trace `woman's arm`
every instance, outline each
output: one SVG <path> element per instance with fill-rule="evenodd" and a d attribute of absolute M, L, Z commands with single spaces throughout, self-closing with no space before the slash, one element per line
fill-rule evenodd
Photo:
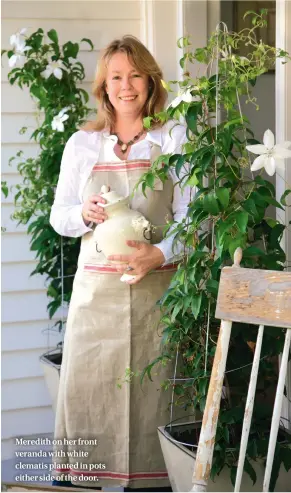
<path fill-rule="evenodd" d="M 187 185 L 182 192 L 178 183 L 179 179 L 176 174 L 174 169 L 169 170 L 169 179 L 172 179 L 174 187 L 172 207 L 173 213 L 173 220 L 180 223 L 182 219 L 186 217 L 189 203 L 196 190 Z M 187 142 L 186 129 L 185 125 L 177 125 L 169 136 L 169 131 L 176 124 L 172 121 L 165 126 L 163 133 L 163 137 L 162 154 L 168 154 L 181 153 L 182 145 Z M 164 265 L 175 262 L 180 258 L 184 251 L 184 246 L 180 243 L 176 243 L 174 249 L 173 248 L 174 235 L 164 239 L 159 243 L 154 245 L 161 250 L 165 258 Z M 174 225 L 170 228 L 169 232 L 176 227 Z"/>
<path fill-rule="evenodd" d="M 80 201 L 78 195 L 80 180 L 80 170 L 76 160 L 75 149 L 75 138 L 76 134 L 73 134 L 67 142 L 63 153 L 59 178 L 55 195 L 54 203 L 51 210 L 50 219 L 50 223 L 56 232 L 63 236 L 74 237 L 78 237 L 83 235 L 92 229 L 86 225 L 83 219 L 82 212 L 83 205 Z"/>
<path fill-rule="evenodd" d="M 173 220 L 177 222 L 181 222 L 183 218 L 185 218 L 187 214 L 188 206 L 191 198 L 191 194 L 196 192 L 188 186 L 184 188 L 183 195 L 178 183 L 174 188 L 174 193 L 172 206 L 173 210 Z M 180 259 L 184 252 L 184 245 L 179 242 L 175 244 L 173 249 L 174 234 L 164 239 L 159 243 L 154 245 L 161 250 L 165 258 L 165 261 L 163 265 L 176 262 Z M 179 181 L 174 172 L 170 172 L 171 176 L 174 185 Z M 170 229 L 168 233 L 175 228 L 175 223 Z"/>

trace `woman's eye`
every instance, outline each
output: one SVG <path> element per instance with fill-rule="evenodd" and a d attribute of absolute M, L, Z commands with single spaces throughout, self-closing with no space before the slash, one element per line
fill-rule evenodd
<path fill-rule="evenodd" d="M 141 77 L 140 74 L 133 74 L 133 77 Z"/>
<path fill-rule="evenodd" d="M 120 79 L 120 77 L 118 76 L 114 76 L 113 79 L 114 80 Z"/>

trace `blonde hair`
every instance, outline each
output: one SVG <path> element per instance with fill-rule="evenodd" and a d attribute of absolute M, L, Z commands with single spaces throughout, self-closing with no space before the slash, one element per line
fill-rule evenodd
<path fill-rule="evenodd" d="M 131 35 L 124 35 L 121 39 L 117 39 L 111 42 L 105 49 L 98 65 L 96 76 L 93 86 L 93 94 L 99 103 L 96 121 L 88 121 L 82 128 L 82 130 L 93 131 L 99 131 L 105 128 L 113 129 L 115 121 L 115 112 L 114 108 L 110 102 L 106 90 L 106 82 L 107 66 L 109 61 L 114 54 L 121 52 L 126 54 L 136 69 L 149 77 L 149 94 L 143 109 L 143 118 L 149 116 L 153 116 L 164 109 L 167 98 L 167 92 L 164 88 L 161 82 L 163 75 L 161 70 L 154 58 L 146 47 L 135 37 Z M 163 124 L 159 121 L 154 121 L 151 127 L 156 128 Z"/>

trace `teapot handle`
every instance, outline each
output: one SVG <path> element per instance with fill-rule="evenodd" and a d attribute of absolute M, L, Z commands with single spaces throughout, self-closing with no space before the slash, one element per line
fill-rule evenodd
<path fill-rule="evenodd" d="M 98 245 L 96 241 L 96 249 L 97 253 L 102 253 L 102 250 L 98 250 Z"/>
<path fill-rule="evenodd" d="M 149 229 L 145 228 L 143 232 L 143 233 L 144 238 L 148 241 L 151 241 L 152 239 L 152 233 L 151 229 Z M 145 235 L 148 234 L 148 237 Z"/>

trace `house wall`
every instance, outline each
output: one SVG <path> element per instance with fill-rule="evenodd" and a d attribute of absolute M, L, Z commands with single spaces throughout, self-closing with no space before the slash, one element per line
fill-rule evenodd
<path fill-rule="evenodd" d="M 39 356 L 61 339 L 57 332 L 47 332 L 46 328 L 54 324 L 48 320 L 45 281 L 41 276 L 29 277 L 36 264 L 33 253 L 29 248 L 29 237 L 24 226 L 19 226 L 9 218 L 14 209 L 12 192 L 2 202 L 2 225 L 6 230 L 2 235 L 2 459 L 13 458 L 15 437 L 53 433 L 54 417 L 51 405 L 51 399 L 45 384 L 42 370 L 39 361 Z M 94 52 L 85 51 L 88 45 L 81 45 L 80 60 L 85 66 L 86 77 L 83 86 L 89 93 L 100 50 L 114 38 L 127 33 L 140 37 L 142 32 L 141 2 L 137 1 L 56 1 L 3 1 L 2 6 L 2 49 L 9 49 L 9 35 L 27 26 L 29 34 L 41 27 L 46 31 L 54 27 L 59 35 L 60 42 L 81 40 L 84 36 L 90 38 L 94 44 Z M 11 187 L 21 181 L 15 164 L 8 166 L 8 159 L 21 149 L 26 157 L 35 156 L 38 150 L 37 146 L 28 139 L 35 126 L 35 109 L 28 92 L 8 83 L 7 74 L 9 70 L 6 57 L 4 55 L 2 65 L 2 180 L 6 180 Z M 28 132 L 20 136 L 19 131 L 22 126 L 28 126 Z M 90 103 L 94 105 L 92 97 Z"/>
<path fill-rule="evenodd" d="M 19 226 L 9 218 L 14 209 L 12 192 L 5 200 L 2 196 L 2 227 L 6 229 L 2 236 L 2 455 L 2 459 L 12 459 L 15 447 L 15 437 L 49 435 L 53 433 L 54 419 L 50 396 L 46 387 L 39 359 L 41 354 L 54 346 L 61 338 L 57 332 L 46 330 L 54 321 L 49 321 L 46 309 L 47 303 L 45 281 L 42 276 L 29 277 L 37 262 L 29 248 L 29 238 L 26 226 Z M 94 42 L 94 52 L 86 51 L 87 45 L 81 45 L 79 58 L 85 68 L 86 78 L 82 85 L 89 93 L 100 51 L 113 38 L 126 34 L 136 35 L 148 46 L 160 64 L 167 80 L 177 78 L 179 52 L 176 47 L 176 35 L 178 31 L 177 15 L 179 7 L 179 1 L 118 0 L 64 1 L 57 0 L 43 1 L 2 1 L 2 49 L 8 49 L 10 35 L 24 27 L 28 27 L 28 35 L 41 27 L 46 32 L 53 27 L 58 32 L 60 43 L 68 41 L 79 41 L 85 36 Z M 16 86 L 10 86 L 7 77 L 9 69 L 5 55 L 2 62 L 2 178 L 11 186 L 22 182 L 15 163 L 10 167 L 7 160 L 19 150 L 24 150 L 24 158 L 37 155 L 38 147 L 28 139 L 35 128 L 35 108 L 26 89 L 21 90 Z M 28 126 L 28 132 L 20 136 L 19 131 L 22 126 Z M 89 105 L 95 105 L 92 96 Z"/>
<path fill-rule="evenodd" d="M 278 60 L 276 68 L 276 138 L 278 142 L 287 141 L 291 141 L 291 63 L 283 64 Z M 291 52 L 291 3 L 287 0 L 277 0 L 276 5 L 276 45 L 289 53 Z M 284 211 L 278 211 L 278 219 L 285 222 L 287 226 L 285 234 L 283 238 L 282 245 L 285 250 L 287 258 L 287 269 L 291 270 L 291 232 L 290 228 L 291 220 L 291 198 L 290 194 L 286 201 L 289 206 Z M 282 415 L 284 420 L 284 425 L 291 430 L 291 362 L 289 362 L 287 374 L 286 385 L 287 397 L 283 397 L 283 402 Z M 285 163 L 285 167 L 284 172 L 276 175 L 276 185 L 277 199 L 279 200 L 284 191 L 291 188 L 291 157 Z"/>

